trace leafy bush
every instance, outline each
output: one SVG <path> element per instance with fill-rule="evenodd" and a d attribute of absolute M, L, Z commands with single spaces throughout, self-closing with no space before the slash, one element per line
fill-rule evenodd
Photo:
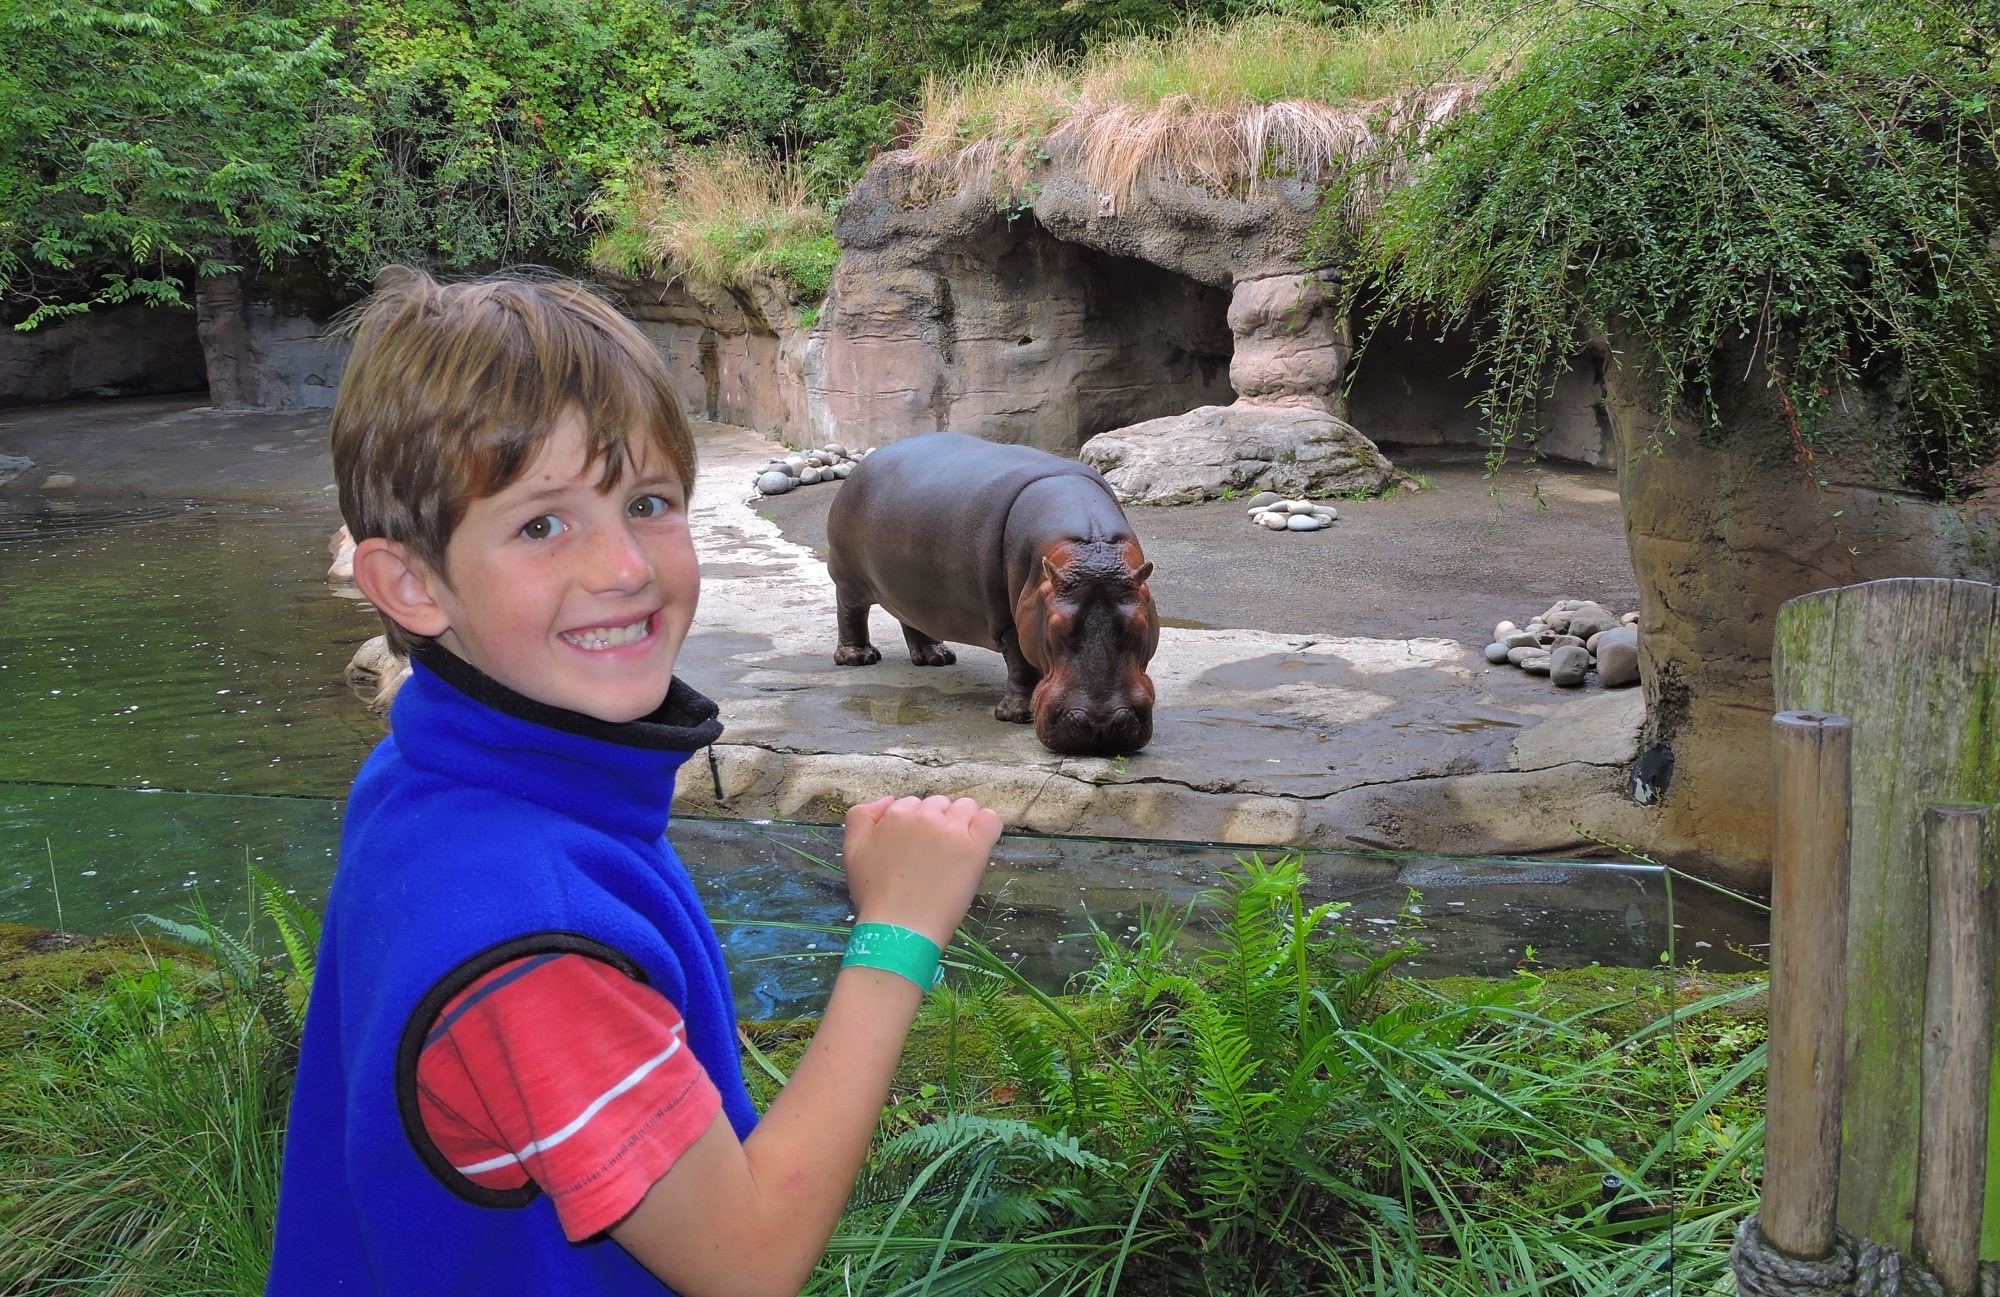
<path fill-rule="evenodd" d="M 1734 1172 L 1756 1169 L 1761 1038 L 1754 1030 L 1684 1059 L 1667 1020 L 1612 1037 L 1600 1012 L 1545 1018 L 1540 979 L 1458 984 L 1449 998 L 1388 979 L 1401 950 L 1371 956 L 1334 921 L 1338 906 L 1305 907 L 1296 859 L 1267 865 L 1253 858 L 1225 884 L 1213 946 L 1182 954 L 1174 920 L 1155 916 L 1132 947 L 1099 936 L 1100 960 L 1077 1001 L 1056 1001 L 1020 984 L 997 959 L 979 956 L 993 980 L 939 1003 L 955 1042 L 947 1058 L 986 1058 L 986 1084 L 970 1087 L 957 1061 L 944 1084 L 905 1093 L 830 1253 L 814 1291 L 833 1293 L 1111 1292 L 1206 1293 L 1665 1293 L 1671 1271 L 1693 1290 L 1724 1272 L 1729 1234 L 1752 1194 Z M 1702 1079 L 1704 1093 L 1674 1112 L 1685 1069 Z M 1696 1014 L 1755 991 L 1750 987 L 1689 1008 Z M 977 1050 L 957 1045 L 960 1032 L 980 1038 Z"/>
<path fill-rule="evenodd" d="M 1993 451 L 2000 410 L 2000 274 L 1992 246 L 2000 215 L 1992 48 L 2000 23 L 1990 6 L 1833 0 L 1808 6 L 1771 0 L 1613 0 L 1580 9 L 1470 112 L 1431 133 L 1405 136 L 1385 162 L 1412 175 L 1359 234 L 1384 285 L 1387 316 L 1433 311 L 1480 326 L 1477 365 L 1490 375 L 1483 410 L 1503 444 L 1522 428 L 1556 361 L 1574 348 L 1579 324 L 1638 344 L 1637 361 L 1698 425 L 1718 424 L 1717 392 L 1748 379 L 1774 388 L 1800 452 L 1833 412 L 1863 399 L 1884 407 L 1893 456 L 1908 481 L 1943 495 L 1963 490 Z M 1340 237 L 1357 210 L 1353 189 L 1335 197 L 1328 232 Z"/>
<path fill-rule="evenodd" d="M 142 5 L 102 5 L 81 0 L 0 0 L 0 45 L 7 53 L 0 92 L 0 306 L 32 323 L 102 302 L 182 303 L 189 278 L 231 271 L 252 256 L 267 264 L 303 250 L 323 209 L 309 180 L 313 130 L 302 108 L 314 99 L 338 56 L 315 20 L 311 0 L 266 3 L 154 0 Z"/>

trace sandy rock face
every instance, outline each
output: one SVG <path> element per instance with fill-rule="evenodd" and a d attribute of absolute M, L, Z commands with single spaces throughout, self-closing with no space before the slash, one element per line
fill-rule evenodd
<path fill-rule="evenodd" d="M 812 340 L 790 288 L 774 278 L 757 278 L 750 288 L 734 292 L 708 290 L 680 277 L 633 278 L 599 271 L 598 278 L 617 294 L 621 309 L 634 319 L 666 358 L 684 406 L 691 417 L 758 427 L 783 438 L 804 439 L 808 434 L 807 366 Z"/>
<path fill-rule="evenodd" d="M 1083 446 L 1080 457 L 1103 472 L 1121 501 L 1129 503 L 1183 504 L 1220 495 L 1226 488 L 1238 491 L 1271 490 L 1288 497 L 1377 492 L 1398 481 L 1401 476 L 1368 438 L 1330 413 L 1318 410 L 1240 404 L 1202 407 L 1183 415 L 1157 419 L 1098 435 Z"/>
<path fill-rule="evenodd" d="M 1032 206 L 1020 205 L 979 166 L 959 171 L 903 151 L 881 155 L 854 189 L 835 226 L 843 254 L 807 363 L 813 439 L 872 446 L 945 427 L 1069 454 L 1095 433 L 1234 399 L 1234 359 L 1242 350 L 1236 301 L 1244 284 L 1297 279 L 1316 204 L 1310 187 L 1287 179 L 1240 199 L 1164 178 L 1142 179 L 1126 194 L 1100 193 L 1059 147 L 1041 169 Z M 1329 354 L 1331 324 L 1295 312 L 1299 285 L 1271 283 L 1269 310 L 1244 304 L 1246 327 L 1267 334 L 1252 370 L 1263 384 L 1290 392 L 1344 365 L 1345 353 Z"/>
<path fill-rule="evenodd" d="M 1717 432 L 1676 430 L 1661 420 L 1659 395 L 1629 369 L 1614 365 L 1608 370 L 1609 414 L 1620 445 L 1621 486 L 1645 632 L 1636 645 L 1649 713 L 1642 748 L 1671 754 L 1671 778 L 1653 798 L 1661 857 L 1713 878 L 1756 890 L 1768 883 L 1771 793 L 1772 650 L 1776 612 L 1783 601 L 1813 591 L 1892 575 L 2000 579 L 2000 490 L 1985 491 L 1953 506 L 1926 501 L 1883 477 L 1879 415 L 1852 396 L 1851 424 L 1822 430 L 1810 465 L 1796 463 L 1779 397 L 1760 385 L 1740 387 L 1725 427 Z"/>
<path fill-rule="evenodd" d="M 1337 308 L 1335 293 L 1320 274 L 1280 274 L 1237 282 L 1227 316 L 1234 340 L 1229 379 L 1240 400 L 1268 405 L 1294 405 L 1331 412 L 1352 349 L 1345 320 Z"/>

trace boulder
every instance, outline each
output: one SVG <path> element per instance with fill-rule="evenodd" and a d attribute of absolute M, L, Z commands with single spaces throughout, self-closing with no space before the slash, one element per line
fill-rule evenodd
<path fill-rule="evenodd" d="M 412 673 L 409 662 L 389 648 L 385 636 L 378 635 L 364 642 L 356 651 L 343 672 L 343 678 L 353 692 L 378 716 L 386 716 L 396 694 Z"/>
<path fill-rule="evenodd" d="M 1225 491 L 1273 490 L 1287 496 L 1377 493 L 1404 479 L 1366 436 L 1325 410 L 1247 405 L 1209 406 L 1178 415 L 1155 419 L 1101 434 L 1084 444 L 1080 457 L 1103 471 L 1121 502 L 1173 504 L 1218 497 Z"/>
<path fill-rule="evenodd" d="M 1566 627 L 1568 633 L 1586 641 L 1593 636 L 1620 625 L 1619 618 L 1594 602 L 1585 604 L 1567 614 Z"/>
<path fill-rule="evenodd" d="M 1639 650 L 1635 641 L 1616 640 L 1601 642 L 1597 663 L 1601 683 L 1607 687 L 1621 687 L 1640 683 Z"/>
<path fill-rule="evenodd" d="M 1583 683 L 1590 667 L 1590 657 L 1587 651 L 1578 644 L 1564 644 L 1554 649 L 1549 656 L 1549 674 L 1552 684 L 1564 687 L 1576 687 Z"/>
<path fill-rule="evenodd" d="M 328 550 L 332 560 L 325 578 L 331 584 L 338 586 L 352 585 L 354 581 L 353 569 L 355 550 L 355 543 L 347 526 L 343 524 L 331 537 L 328 544 Z"/>
<path fill-rule="evenodd" d="M 1226 317 L 1235 343 L 1228 374 L 1239 399 L 1261 405 L 1289 405 L 1332 412 L 1352 347 L 1344 314 L 1340 311 L 1335 290 L 1317 273 L 1291 273 L 1237 281 Z"/>

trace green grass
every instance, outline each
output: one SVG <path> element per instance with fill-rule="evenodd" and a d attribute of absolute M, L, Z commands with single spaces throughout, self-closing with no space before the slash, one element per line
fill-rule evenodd
<path fill-rule="evenodd" d="M 201 959 L 161 954 L 150 968 L 114 971 L 95 989 L 29 1019 L 28 1040 L 0 1073 L 0 1287 L 0 1291 L 129 1294 L 261 1294 L 266 1279 L 286 1109 L 293 1077 L 296 1030 L 282 992 L 273 986 L 239 986 Z"/>
<path fill-rule="evenodd" d="M 783 283 L 795 303 L 812 304 L 825 297 L 838 256 L 829 206 L 800 169 L 756 150 L 728 144 L 679 150 L 665 170 L 641 172 L 607 193 L 600 206 L 608 227 L 593 248 L 591 260 L 598 269 L 621 274 L 654 273 L 682 276 L 711 291 L 751 288 L 759 278 Z"/>
<path fill-rule="evenodd" d="M 1130 1293 L 1635 1294 L 1664 1292 L 1668 1256 L 1684 1292 L 1721 1279 L 1730 1232 L 1753 1198 L 1761 1154 L 1762 1006 L 1757 981 L 1598 968 L 1418 982 L 1395 976 L 1400 950 L 1360 947 L 1330 906 L 1306 907 L 1297 862 L 1250 858 L 1226 881 L 1214 930 L 1185 940 L 1186 914 L 1151 913 L 1134 936 L 1098 934 L 1097 964 L 1063 996 L 1037 990 L 976 942 L 953 948 L 954 979 L 925 1003 L 865 1172 L 812 1293 Z M 312 919 L 264 887 L 287 959 L 259 959 L 247 940 L 204 925 L 162 925 L 195 946 L 126 941 L 75 946 L 0 929 L 0 1028 L 14 1046 L 0 1057 L 0 1292 L 261 1293 L 274 1219 L 278 1164 L 310 959 Z M 746 1024 L 746 1073 L 766 1102 L 809 1042 L 813 1023 Z M 1600 1184 L 1608 1173 L 1628 1187 L 1607 1203 Z"/>
<path fill-rule="evenodd" d="M 1226 26 L 1195 22 L 1173 33 L 1102 43 L 1076 60 L 1040 56 L 961 72 L 928 83 L 916 148 L 938 156 L 978 140 L 1045 134 L 1072 117 L 1120 108 L 1141 113 L 1237 113 L 1290 100 L 1349 107 L 1371 104 L 1430 85 L 1436 79 L 1475 80 L 1497 73 L 1524 37 L 1561 6 L 1545 6 L 1532 15 L 1496 4 L 1471 2 L 1424 6 L 1390 6 L 1342 27 L 1268 16 Z"/>
<path fill-rule="evenodd" d="M 1721 1280 L 1733 1225 L 1749 1207 L 1760 1170 L 1762 1021 L 1759 981 L 1592 968 L 1491 980 L 1406 981 L 1393 976 L 1394 958 L 1362 950 L 1328 912 L 1301 903 L 1296 866 L 1252 861 L 1227 886 L 1222 923 L 1192 951 L 1177 935 L 1183 916 L 1152 915 L 1129 945 L 1100 935 L 1100 962 L 1070 996 L 1043 996 L 975 947 L 964 980 L 929 1001 L 915 1031 L 872 1162 L 812 1291 L 829 1294 L 1003 1291 L 1197 1293 L 1585 1293 L 1615 1296 L 1666 1291 L 1669 1258 L 1684 1292 Z M 773 1040 L 780 1072 L 805 1044 L 796 1024 Z M 1602 1177 L 1614 1173 L 1625 1188 L 1607 1202 Z"/>

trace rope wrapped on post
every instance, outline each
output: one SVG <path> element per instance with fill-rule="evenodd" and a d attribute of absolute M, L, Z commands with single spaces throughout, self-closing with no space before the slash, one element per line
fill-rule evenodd
<path fill-rule="evenodd" d="M 1754 1213 L 1739 1226 L 1731 1255 L 1740 1297 L 1944 1297 L 1938 1280 L 1895 1249 L 1837 1230 L 1834 1252 L 1822 1261 L 1802 1261 L 1787 1256 L 1771 1247 L 1758 1228 L 1758 1216 Z M 1985 1262 L 1980 1265 L 1980 1297 L 2000 1297 L 2000 1264 Z"/>

